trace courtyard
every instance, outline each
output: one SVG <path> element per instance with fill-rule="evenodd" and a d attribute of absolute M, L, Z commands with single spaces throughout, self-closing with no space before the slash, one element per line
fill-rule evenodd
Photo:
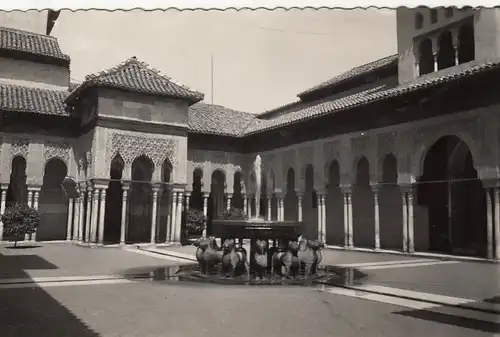
<path fill-rule="evenodd" d="M 180 283 L 160 283 L 147 280 L 131 280 L 123 277 L 124 273 L 135 268 L 173 266 L 192 262 L 194 251 L 192 246 L 107 248 L 99 249 L 61 243 L 52 243 L 11 250 L 11 244 L 0 246 L 0 325 L 3 336 L 226 336 L 236 334 L 240 336 L 307 336 L 401 336 L 412 330 L 412 336 L 489 336 L 500 332 L 500 305 L 497 298 L 500 293 L 500 265 L 492 263 L 469 262 L 345 251 L 325 250 L 323 263 L 353 268 L 367 274 L 360 285 L 350 287 L 318 287 L 226 286 Z"/>

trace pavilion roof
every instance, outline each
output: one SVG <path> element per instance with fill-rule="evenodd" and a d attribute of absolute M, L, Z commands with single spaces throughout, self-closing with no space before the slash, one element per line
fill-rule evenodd
<path fill-rule="evenodd" d="M 87 75 L 84 81 L 72 91 L 65 101 L 70 104 L 86 90 L 92 87 L 101 87 L 119 89 L 134 92 L 184 99 L 193 104 L 202 100 L 204 96 L 203 93 L 192 90 L 185 86 L 174 81 L 170 78 L 161 74 L 158 70 L 152 68 L 147 64 L 138 60 L 135 56 L 114 67 L 96 74 Z"/>
<path fill-rule="evenodd" d="M 58 40 L 54 37 L 16 29 L 3 27 L 0 27 L 0 50 L 21 52 L 29 55 L 46 57 L 58 61 L 63 61 L 69 65 L 70 57 L 62 52 L 59 46 Z"/>
<path fill-rule="evenodd" d="M 300 93 L 297 96 L 301 98 L 304 96 L 323 89 L 336 86 L 359 77 L 368 75 L 373 72 L 383 69 L 392 67 L 397 66 L 398 56 L 395 54 L 374 61 L 363 65 L 352 68 L 342 73 Z"/>
<path fill-rule="evenodd" d="M 65 97 L 69 94 L 64 90 L 57 90 L 45 89 L 7 84 L 0 84 L 0 110 L 4 111 L 21 112 L 25 112 L 49 115 L 53 115 L 68 116 L 64 102 Z"/>

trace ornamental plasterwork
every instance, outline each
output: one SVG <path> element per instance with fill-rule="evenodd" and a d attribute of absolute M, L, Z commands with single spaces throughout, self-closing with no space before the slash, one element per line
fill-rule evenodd
<path fill-rule="evenodd" d="M 13 138 L 11 142 L 11 147 L 10 152 L 12 157 L 18 156 L 22 156 L 26 159 L 27 159 L 29 150 L 29 139 Z"/>
<path fill-rule="evenodd" d="M 306 168 L 309 164 L 314 166 L 314 149 L 311 147 L 307 147 L 299 149 L 297 153 L 300 164 L 300 175 L 301 179 L 305 179 L 305 174 Z"/>
<path fill-rule="evenodd" d="M 380 134 L 377 136 L 378 140 L 378 153 L 380 158 L 382 158 L 386 155 L 390 153 L 396 155 L 396 150 L 394 146 L 395 144 L 395 140 L 396 134 L 392 132 L 387 132 L 389 133 L 384 133 Z"/>
<path fill-rule="evenodd" d="M 193 171 L 196 169 L 200 168 L 203 169 L 205 160 L 204 159 L 203 153 L 193 150 L 189 150 L 188 153 L 188 161 L 192 162 L 191 163 L 191 166 Z"/>
<path fill-rule="evenodd" d="M 119 153 L 123 159 L 126 165 L 130 165 L 137 157 L 144 155 L 151 159 L 156 166 L 161 166 L 167 157 L 173 167 L 176 163 L 176 141 L 172 139 L 158 138 L 118 133 L 113 133 L 110 137 L 110 141 L 107 145 L 110 147 L 107 152 L 110 155 L 108 160 L 112 159 Z"/>
<path fill-rule="evenodd" d="M 61 159 L 67 164 L 69 163 L 70 157 L 70 153 L 71 145 L 66 142 L 46 142 L 44 145 L 44 159 L 47 160 L 51 159 L 56 157 Z"/>
<path fill-rule="evenodd" d="M 337 140 L 336 140 L 325 143 L 323 147 L 323 153 L 325 162 L 330 162 L 335 160 L 339 161 L 339 152 L 340 142 Z"/>
<path fill-rule="evenodd" d="M 352 139 L 351 142 L 351 149 L 353 153 L 354 156 L 358 156 L 365 155 L 367 154 L 370 138 L 367 136 L 360 136 L 360 137 Z"/>
<path fill-rule="evenodd" d="M 292 168 L 294 169 L 294 173 L 297 174 L 296 170 L 295 151 L 293 150 L 288 150 L 282 153 L 282 167 L 284 174 L 285 178 L 287 174 L 289 169 Z"/>

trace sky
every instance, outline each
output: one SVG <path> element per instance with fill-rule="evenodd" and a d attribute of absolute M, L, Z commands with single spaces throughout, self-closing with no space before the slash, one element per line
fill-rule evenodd
<path fill-rule="evenodd" d="M 298 93 L 353 67 L 396 53 L 396 11 L 375 9 L 337 10 L 308 10 L 241 11 L 116 11 L 62 11 L 51 35 L 58 38 L 62 51 L 71 56 L 71 78 L 81 82 L 86 74 L 93 73 L 112 67 L 133 56 L 159 70 L 163 74 L 192 89 L 203 92 L 207 103 L 213 103 L 237 110 L 259 113 L 296 100 Z"/>

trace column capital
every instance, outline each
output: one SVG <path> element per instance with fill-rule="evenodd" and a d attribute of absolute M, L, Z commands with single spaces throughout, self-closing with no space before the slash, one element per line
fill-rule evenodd
<path fill-rule="evenodd" d="M 324 189 L 318 189 L 317 191 L 316 189 L 316 194 L 317 196 L 321 196 L 322 197 L 326 195 L 326 190 Z"/>
<path fill-rule="evenodd" d="M 30 184 L 27 186 L 27 190 L 30 191 L 39 191 L 41 190 L 41 186 L 39 185 Z"/>
<path fill-rule="evenodd" d="M 210 193 L 208 192 L 204 192 L 203 194 L 203 198 L 208 198 L 210 195 Z"/>
<path fill-rule="evenodd" d="M 131 183 L 128 181 L 122 181 L 121 184 L 121 186 L 124 191 L 128 191 L 130 189 Z"/>
<path fill-rule="evenodd" d="M 371 187 L 373 193 L 377 193 L 381 191 L 382 185 L 377 183 L 372 183 L 374 184 L 370 184 L 370 188 Z"/>
<path fill-rule="evenodd" d="M 226 195 L 228 198 L 232 198 L 233 197 L 233 193 L 226 193 Z"/>
<path fill-rule="evenodd" d="M 416 186 L 412 184 L 399 184 L 399 185 L 401 192 L 413 193 L 414 190 Z"/>
<path fill-rule="evenodd" d="M 347 194 L 351 194 L 353 190 L 353 189 L 352 185 L 340 185 L 340 190 L 341 188 L 342 193 Z"/>
<path fill-rule="evenodd" d="M 0 184 L 1 191 L 2 190 L 7 190 L 9 186 L 9 184 L 7 183 L 4 183 Z"/>
<path fill-rule="evenodd" d="M 484 188 L 496 188 L 500 187 L 500 180 L 496 179 L 482 179 L 481 181 L 483 185 Z"/>

